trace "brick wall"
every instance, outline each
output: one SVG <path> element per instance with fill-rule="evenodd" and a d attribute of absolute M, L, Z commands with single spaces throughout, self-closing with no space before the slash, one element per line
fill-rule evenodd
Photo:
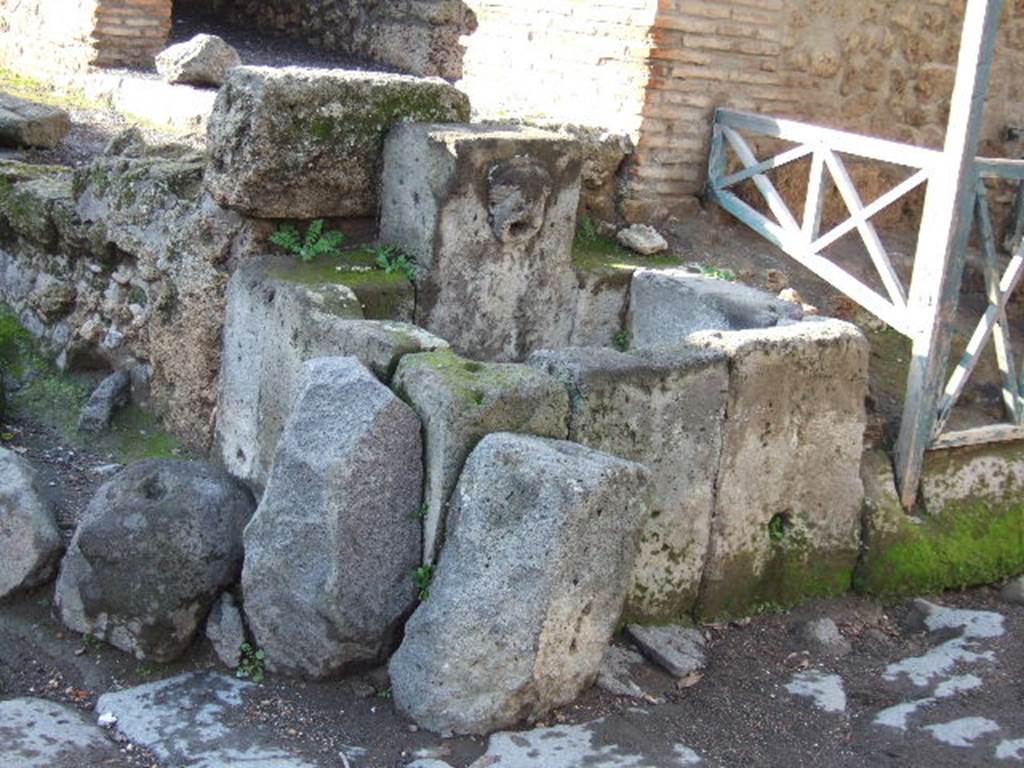
<path fill-rule="evenodd" d="M 626 177 L 624 210 L 632 218 L 650 218 L 687 209 L 704 184 L 711 115 L 718 105 L 777 115 L 929 146 L 941 145 L 955 70 L 965 0 L 596 0 L 468 0 L 479 18 L 480 28 L 468 41 L 462 87 L 469 93 L 479 117 L 521 116 L 597 125 L 631 133 L 638 149 Z M 1020 156 L 1024 146 L 1005 140 L 1006 127 L 1024 126 L 1024 80 L 1014 76 L 1024 64 L 1024 0 L 1007 2 L 993 75 L 983 147 L 987 154 Z M 869 200 L 898 177 L 882 167 L 854 164 L 852 172 Z M 795 197 L 805 182 L 792 172 L 780 181 Z"/>
<path fill-rule="evenodd" d="M 0 0 L 0 64 L 30 74 L 52 74 L 83 69 L 89 66 L 151 66 L 155 54 L 164 47 L 170 28 L 172 1 L 165 0 Z"/>
<path fill-rule="evenodd" d="M 171 25 L 171 0 L 99 0 L 96 7 L 94 35 L 96 54 L 93 64 L 104 67 L 147 66 L 152 65 L 155 55 L 165 47 Z"/>

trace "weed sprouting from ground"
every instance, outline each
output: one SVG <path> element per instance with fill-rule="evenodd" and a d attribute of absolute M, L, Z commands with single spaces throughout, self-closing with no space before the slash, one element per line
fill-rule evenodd
<path fill-rule="evenodd" d="M 245 642 L 240 647 L 240 662 L 236 672 L 236 678 L 247 679 L 257 684 L 262 683 L 265 678 L 265 665 L 266 655 L 264 650 L 255 648 L 252 644 Z"/>
<path fill-rule="evenodd" d="M 412 283 L 416 275 L 416 263 L 397 247 L 389 245 L 366 246 L 365 252 L 372 256 L 377 267 L 389 275 L 399 273 Z"/>
<path fill-rule="evenodd" d="M 430 565 L 424 565 L 415 569 L 414 574 L 414 582 L 418 590 L 418 594 L 419 600 L 424 601 L 429 598 L 430 590 L 434 575 L 434 566 Z"/>

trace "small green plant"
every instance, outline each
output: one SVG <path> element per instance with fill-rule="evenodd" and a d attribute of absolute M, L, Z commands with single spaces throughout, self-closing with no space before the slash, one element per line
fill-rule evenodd
<path fill-rule="evenodd" d="M 613 336 L 613 345 L 618 351 L 625 352 L 629 350 L 631 342 L 631 333 L 627 330 L 621 330 Z"/>
<path fill-rule="evenodd" d="M 248 679 L 257 684 L 262 683 L 265 677 L 265 663 L 266 655 L 264 650 L 255 648 L 252 644 L 245 642 L 240 647 L 240 662 L 236 672 L 236 677 L 242 679 Z"/>
<path fill-rule="evenodd" d="M 424 565 L 415 569 L 414 574 L 414 582 L 418 590 L 419 600 L 424 601 L 429 598 L 430 590 L 434 575 L 434 565 Z"/>
<path fill-rule="evenodd" d="M 82 641 L 84 646 L 88 648 L 98 648 L 100 645 L 100 641 L 92 634 L 87 633 L 82 636 Z"/>
<path fill-rule="evenodd" d="M 377 267 L 389 275 L 399 273 L 412 283 L 416 273 L 416 267 L 413 260 L 395 246 L 385 245 L 367 246 L 366 252 L 373 257 Z"/>
<path fill-rule="evenodd" d="M 317 257 L 322 255 L 331 256 L 339 256 L 339 249 L 345 240 L 345 236 L 340 232 L 332 230 L 324 232 L 324 219 L 317 219 L 310 224 L 303 237 L 294 225 L 283 225 L 270 237 L 270 241 L 306 262 L 312 261 Z"/>
<path fill-rule="evenodd" d="M 781 542 L 785 537 L 789 529 L 790 525 L 788 518 L 783 514 L 775 514 L 768 523 L 768 531 L 769 537 L 772 542 Z"/>
<path fill-rule="evenodd" d="M 726 268 L 720 268 L 709 265 L 701 265 L 700 270 L 701 274 L 706 277 L 723 280 L 729 282 L 735 282 L 737 278 L 735 272 Z"/>
<path fill-rule="evenodd" d="M 597 242 L 600 236 L 595 222 L 589 217 L 585 216 L 580 221 L 577 230 L 577 237 L 579 242 L 586 244 L 591 244 Z"/>
<path fill-rule="evenodd" d="M 413 514 L 414 519 L 420 520 L 424 520 L 428 515 L 429 507 L 428 503 L 424 502 Z"/>

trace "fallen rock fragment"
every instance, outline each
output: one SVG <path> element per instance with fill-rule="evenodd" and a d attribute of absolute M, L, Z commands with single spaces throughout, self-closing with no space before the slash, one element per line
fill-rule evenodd
<path fill-rule="evenodd" d="M 46 583 L 55 575 L 62 547 L 59 533 L 52 508 L 40 494 L 36 472 L 27 461 L 11 451 L 0 447 L 0 599 Z"/>
<path fill-rule="evenodd" d="M 668 249 L 668 244 L 664 237 L 655 229 L 649 225 L 635 224 L 619 232 L 617 238 L 620 244 L 643 256 L 653 256 Z"/>
<path fill-rule="evenodd" d="M 703 669 L 706 663 L 705 650 L 706 643 L 702 632 L 698 629 L 679 626 L 651 626 L 629 625 L 626 629 L 627 633 L 637 644 L 643 654 L 675 677 L 682 678 L 696 671 Z"/>
<path fill-rule="evenodd" d="M 657 703 L 657 699 L 643 690 L 632 678 L 634 668 L 641 666 L 645 663 L 644 658 L 633 650 L 615 645 L 611 645 L 603 658 L 596 682 L 597 687 L 612 695 L 630 698 L 650 703 Z"/>
<path fill-rule="evenodd" d="M 22 148 L 40 148 L 44 149 L 56 147 L 70 131 L 71 121 L 67 112 L 60 108 L 33 102 L 0 92 L 0 146 Z"/>
<path fill-rule="evenodd" d="M 155 60 L 157 71 L 169 83 L 218 86 L 222 85 L 229 70 L 240 65 L 241 59 L 236 49 L 216 35 L 200 34 L 187 41 L 169 47 L 157 55 Z"/>
<path fill-rule="evenodd" d="M 127 370 L 119 370 L 106 377 L 92 393 L 81 412 L 78 424 L 79 431 L 84 432 L 99 433 L 107 431 L 116 412 L 128 405 L 131 392 L 131 376 Z"/>
<path fill-rule="evenodd" d="M 211 610 L 206 623 L 206 636 L 213 646 L 218 658 L 230 669 L 237 669 L 241 659 L 241 648 L 246 639 L 242 614 L 230 592 L 225 592 Z"/>
<path fill-rule="evenodd" d="M 1002 589 L 1000 593 L 1001 599 L 1005 602 L 1018 605 L 1024 605 L 1024 576 L 1021 576 L 1007 583 Z"/>
<path fill-rule="evenodd" d="M 850 642 L 843 636 L 834 620 L 826 617 L 803 622 L 797 626 L 796 633 L 798 638 L 809 650 L 835 657 L 841 657 L 850 653 L 852 649 Z"/>
<path fill-rule="evenodd" d="M 242 484 L 219 469 L 201 462 L 149 459 L 132 464 L 99 488 L 86 510 L 62 564 L 54 598 L 63 623 L 77 632 L 88 633 L 142 659 L 165 662 L 175 659 L 188 647 L 205 615 L 221 591 L 237 579 L 242 565 L 242 532 L 254 509 L 253 497 Z"/>
<path fill-rule="evenodd" d="M 647 472 L 639 465 L 568 442 L 502 433 L 486 436 L 471 454 L 453 496 L 448 535 L 429 595 L 406 625 L 404 641 L 388 666 L 396 705 L 421 726 L 442 734 L 482 734 L 523 720 L 537 720 L 553 708 L 568 703 L 595 680 L 623 604 L 642 526 L 647 515 Z"/>

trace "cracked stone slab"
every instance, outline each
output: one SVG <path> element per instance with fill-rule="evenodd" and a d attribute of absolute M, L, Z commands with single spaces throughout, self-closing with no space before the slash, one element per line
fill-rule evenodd
<path fill-rule="evenodd" d="M 96 707 L 97 714 L 112 713 L 117 719 L 117 731 L 131 741 L 147 748 L 159 759 L 162 768 L 316 768 L 316 766 L 294 755 L 268 739 L 267 732 L 237 722 L 236 714 L 243 706 L 242 693 L 253 684 L 218 674 L 191 673 L 101 696 Z"/>
<path fill-rule="evenodd" d="M 87 765 L 101 765 L 119 756 L 118 750 L 101 728 L 92 723 L 75 708 L 42 699 L 22 698 L 0 702 L 0 766 L 12 768 L 76 768 Z"/>

